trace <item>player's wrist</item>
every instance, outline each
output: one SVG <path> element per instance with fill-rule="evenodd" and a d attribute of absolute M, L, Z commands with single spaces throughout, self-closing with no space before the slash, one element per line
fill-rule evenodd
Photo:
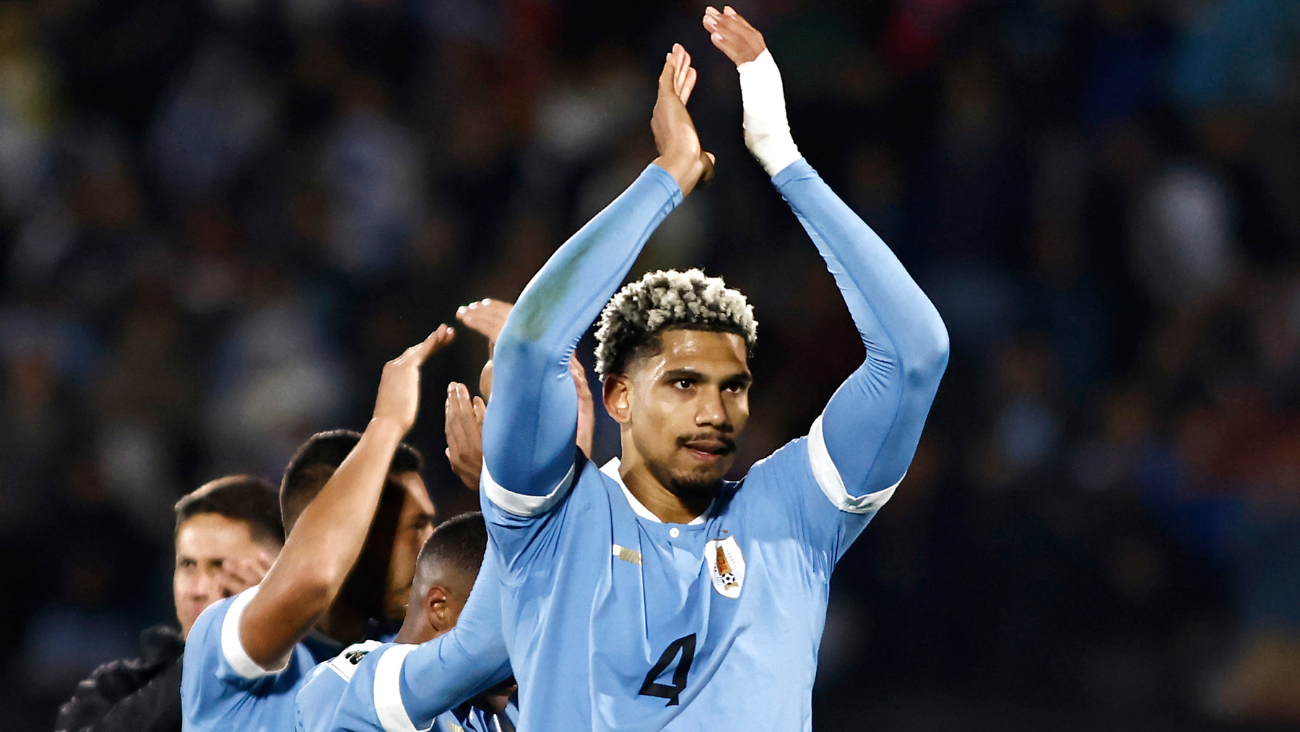
<path fill-rule="evenodd" d="M 671 152 L 660 156 L 652 162 L 669 173 L 677 183 L 683 196 L 688 195 L 698 182 L 704 171 L 705 167 L 698 152 L 692 154 L 684 152 Z"/>
<path fill-rule="evenodd" d="M 801 157 L 790 133 L 780 72 L 770 52 L 765 48 L 754 60 L 738 65 L 743 102 L 745 140 L 747 147 L 769 175 L 774 176 Z"/>
<path fill-rule="evenodd" d="M 409 429 L 404 420 L 391 415 L 374 414 L 366 429 L 366 433 L 372 435 L 377 440 L 386 443 L 398 444 Z"/>

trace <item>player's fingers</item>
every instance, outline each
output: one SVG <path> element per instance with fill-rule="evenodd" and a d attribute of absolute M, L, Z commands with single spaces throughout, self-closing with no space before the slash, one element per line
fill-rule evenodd
<path fill-rule="evenodd" d="M 688 70 L 687 78 L 682 91 L 679 95 L 683 104 L 687 104 L 695 87 L 698 76 L 697 70 L 693 67 Z"/>
<path fill-rule="evenodd" d="M 680 98 L 682 93 L 690 67 L 690 61 L 689 56 L 679 44 L 675 47 L 681 51 L 674 77 L 674 90 Z"/>
<path fill-rule="evenodd" d="M 469 437 L 466 421 L 473 418 L 473 407 L 469 401 L 467 388 L 462 384 L 452 382 L 449 386 L 449 418 L 447 422 L 447 432 L 458 440 L 463 441 Z"/>
<path fill-rule="evenodd" d="M 413 362 L 418 368 L 427 358 L 449 342 L 454 336 L 454 330 L 445 324 L 441 324 L 438 328 L 419 344 L 407 350 L 399 360 Z"/>
<path fill-rule="evenodd" d="M 673 55 L 671 52 L 665 56 L 667 57 L 659 79 L 659 93 L 663 94 L 673 89 L 673 81 L 676 71 L 676 63 Z"/>
<path fill-rule="evenodd" d="M 476 419 L 481 428 L 482 423 L 485 415 L 486 405 L 485 401 L 480 396 L 475 396 L 473 399 L 473 406 Z"/>

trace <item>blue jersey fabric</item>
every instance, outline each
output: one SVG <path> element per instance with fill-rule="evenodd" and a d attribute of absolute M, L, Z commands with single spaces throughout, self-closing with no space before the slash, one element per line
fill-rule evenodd
<path fill-rule="evenodd" d="M 421 645 L 387 644 L 360 660 L 356 677 L 368 680 L 349 684 L 338 703 L 332 728 L 341 732 L 365 732 L 424 729 L 437 717 L 441 717 L 464 702 L 510 677 L 512 672 L 502 631 L 501 586 L 494 550 L 489 546 L 473 588 L 454 629 Z M 391 648 L 399 649 L 385 659 L 383 654 Z M 381 661 L 388 673 L 377 674 Z"/>
<path fill-rule="evenodd" d="M 297 693 L 295 703 L 295 727 L 297 732 L 325 732 L 329 730 L 339 700 L 360 661 L 370 652 L 381 646 L 380 641 L 367 641 L 346 648 L 334 658 L 319 664 L 309 672 L 304 683 Z"/>
<path fill-rule="evenodd" d="M 230 730 L 245 732 L 285 732 L 294 728 L 296 695 L 316 661 L 303 644 L 296 645 L 280 668 L 268 671 L 257 666 L 243 649 L 238 629 L 243 610 L 259 589 L 253 587 L 233 597 L 222 600 L 205 609 L 193 626 L 186 643 L 181 694 L 184 732 L 224 732 Z"/>
<path fill-rule="evenodd" d="M 422 678 L 418 688 L 431 687 L 464 688 L 456 686 L 463 680 L 445 674 L 440 676 L 425 662 L 410 657 L 420 650 L 437 648 L 436 642 L 450 635 L 446 634 L 419 646 L 404 644 L 384 644 L 370 651 L 351 667 L 350 678 L 341 685 L 321 674 L 320 679 L 315 679 L 303 691 L 311 690 L 313 685 L 320 684 L 322 694 L 313 694 L 312 701 L 319 699 L 327 690 L 340 692 L 329 729 L 351 732 L 419 732 L 432 729 L 438 732 L 498 732 L 488 713 L 467 703 L 458 702 L 454 707 L 445 708 L 434 715 L 414 721 L 404 704 L 399 679 L 409 661 Z M 504 713 L 512 723 L 518 723 L 518 710 L 512 702 Z"/>
<path fill-rule="evenodd" d="M 663 524 L 627 491 L 614 464 L 598 470 L 573 449 L 577 399 L 566 365 L 578 340 L 626 276 L 647 238 L 682 197 L 672 177 L 652 164 L 624 194 L 563 245 L 521 295 L 496 344 L 494 393 L 485 418 L 481 501 L 501 574 L 505 641 L 520 688 L 521 730 L 811 729 L 811 696 L 832 568 L 878 509 L 892 494 L 908 468 L 947 359 L 947 335 L 939 315 L 884 243 L 800 159 L 772 179 L 834 273 L 866 348 L 867 358 L 840 388 L 808 433 L 753 466 L 742 483 L 723 483 L 708 511 L 690 524 Z"/>

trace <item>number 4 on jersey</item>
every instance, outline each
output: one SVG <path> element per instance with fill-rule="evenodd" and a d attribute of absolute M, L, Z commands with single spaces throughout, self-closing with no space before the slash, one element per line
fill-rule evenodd
<path fill-rule="evenodd" d="M 696 643 L 696 634 L 691 634 L 674 641 L 664 650 L 659 659 L 646 675 L 639 694 L 669 699 L 667 706 L 679 705 L 680 695 L 686 688 L 690 668 L 693 663 Z M 680 652 L 680 658 L 672 677 L 672 687 L 655 682 L 678 657 Z"/>

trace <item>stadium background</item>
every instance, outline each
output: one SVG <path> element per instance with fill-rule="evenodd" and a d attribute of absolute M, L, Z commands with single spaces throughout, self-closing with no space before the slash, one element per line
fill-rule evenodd
<path fill-rule="evenodd" d="M 818 729 L 1186 730 L 1300 721 L 1300 278 L 1296 269 L 1300 229 L 1300 4 L 1289 0 L 755 0 L 737 5 L 765 32 L 784 73 L 794 136 L 811 162 L 896 250 L 945 315 L 955 347 L 911 475 L 838 569 L 816 701 Z M 702 265 L 748 293 L 762 325 L 745 465 L 803 431 L 863 351 L 824 265 L 742 146 L 736 75 L 698 26 L 702 3 L 562 0 L 6 0 L 0 7 L 0 619 L 9 647 L 0 672 L 6 730 L 49 730 L 55 707 L 94 664 L 135 653 L 138 630 L 170 617 L 171 502 L 205 480 L 231 470 L 276 478 L 296 442 L 317 429 L 364 425 L 381 364 L 477 297 L 513 298 L 552 250 L 654 157 L 648 126 L 656 68 L 673 40 L 686 43 L 702 73 L 691 107 L 706 147 L 719 155 L 717 182 L 668 219 L 649 247 L 643 266 Z M 425 476 L 444 515 L 475 505 L 442 461 L 441 390 L 448 379 L 474 382 L 486 348 L 467 334 L 428 366 L 424 414 L 411 439 L 431 460 Z M 618 438 L 605 422 L 596 452 L 611 455 Z"/>

